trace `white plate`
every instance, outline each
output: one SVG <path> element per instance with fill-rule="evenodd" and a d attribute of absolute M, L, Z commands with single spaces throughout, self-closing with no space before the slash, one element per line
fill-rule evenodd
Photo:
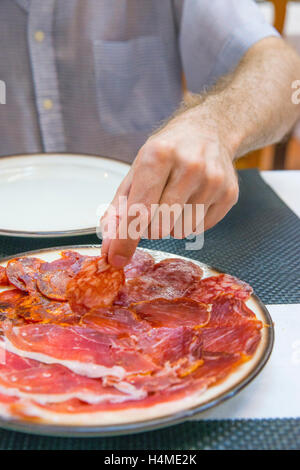
<path fill-rule="evenodd" d="M 37 154 L 6 157 L 0 158 L 0 234 L 4 235 L 38 237 L 54 237 L 94 233 L 101 213 L 97 210 L 101 204 L 110 204 L 116 190 L 129 169 L 129 165 L 112 159 L 94 156 L 67 154 Z"/>
<path fill-rule="evenodd" d="M 185 421 L 212 407 L 217 405 L 234 396 L 256 377 L 266 363 L 271 353 L 274 339 L 274 332 L 272 320 L 266 308 L 254 293 L 247 302 L 248 307 L 252 309 L 256 316 L 264 325 L 261 331 L 261 340 L 252 358 L 248 361 L 240 365 L 223 380 L 203 391 L 204 390 L 195 391 L 182 399 L 175 399 L 168 402 L 164 402 L 142 409 L 133 405 L 129 408 L 109 413 L 92 414 L 88 416 L 85 414 L 69 423 L 59 423 L 56 416 L 55 421 L 49 419 L 42 423 L 7 419 L 0 415 L 0 427 L 31 433 L 61 436 L 75 436 L 80 437 L 113 435 L 132 433 L 154 429 Z M 100 252 L 100 246 L 83 245 L 77 246 L 51 248 L 19 254 L 1 260 L 0 265 L 5 266 L 10 258 L 22 256 L 33 256 L 38 257 L 48 262 L 58 258 L 61 251 L 65 249 L 73 249 L 84 255 L 98 256 Z M 203 269 L 205 278 L 221 272 L 216 269 L 198 261 L 165 252 L 143 249 L 151 254 L 157 263 L 164 259 L 176 257 L 184 260 L 192 261 Z M 8 288 L 0 288 L 1 291 Z"/>

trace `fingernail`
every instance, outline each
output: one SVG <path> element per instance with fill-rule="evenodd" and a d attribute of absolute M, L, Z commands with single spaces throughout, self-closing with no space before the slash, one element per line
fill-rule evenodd
<path fill-rule="evenodd" d="M 119 268 L 123 267 L 127 264 L 128 260 L 126 257 L 119 255 L 114 255 L 113 257 L 112 255 L 111 263 L 114 267 L 118 267 Z"/>

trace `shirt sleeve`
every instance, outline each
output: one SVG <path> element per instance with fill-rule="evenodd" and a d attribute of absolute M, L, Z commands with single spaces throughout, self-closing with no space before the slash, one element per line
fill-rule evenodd
<path fill-rule="evenodd" d="M 280 36 L 278 32 L 267 22 L 256 3 L 252 0 L 174 0 L 175 10 L 178 21 L 179 45 L 182 64 L 188 89 L 195 93 L 199 93 L 216 82 L 218 78 L 234 69 L 247 50 L 258 41 L 268 36 Z"/>

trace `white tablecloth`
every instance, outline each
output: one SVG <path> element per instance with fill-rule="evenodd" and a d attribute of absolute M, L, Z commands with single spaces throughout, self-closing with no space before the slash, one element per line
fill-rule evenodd
<path fill-rule="evenodd" d="M 300 304 L 266 305 L 274 322 L 275 334 L 274 349 L 268 362 L 260 374 L 242 391 L 236 396 L 225 402 L 217 407 L 205 412 L 193 419 L 224 419 L 287 418 L 300 418 Z M 295 213 L 300 217 L 300 171 L 267 171 L 262 173 L 262 177 Z"/>

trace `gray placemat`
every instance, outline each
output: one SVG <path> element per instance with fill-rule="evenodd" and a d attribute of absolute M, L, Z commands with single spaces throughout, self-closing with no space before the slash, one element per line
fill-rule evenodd
<path fill-rule="evenodd" d="M 262 420 L 234 420 L 190 422 L 174 426 L 170 428 L 133 435 L 101 438 L 60 438 L 37 436 L 7 431 L 0 431 L 0 449 L 23 450 L 155 450 L 196 450 L 249 449 L 300 449 L 300 419 L 266 419 Z"/>
<path fill-rule="evenodd" d="M 239 172 L 240 188 L 240 195 L 239 202 L 217 226 L 206 232 L 204 246 L 200 251 L 185 251 L 186 240 L 142 240 L 140 245 L 149 248 L 166 251 L 196 259 L 232 274 L 250 283 L 263 302 L 268 304 L 293 303 L 300 303 L 300 242 L 300 220 L 261 178 L 258 170 L 244 170 Z M 5 256 L 16 253 L 45 247 L 89 243 L 100 243 L 95 235 L 87 236 L 50 239 L 35 239 L 0 237 L 0 255 Z"/>

